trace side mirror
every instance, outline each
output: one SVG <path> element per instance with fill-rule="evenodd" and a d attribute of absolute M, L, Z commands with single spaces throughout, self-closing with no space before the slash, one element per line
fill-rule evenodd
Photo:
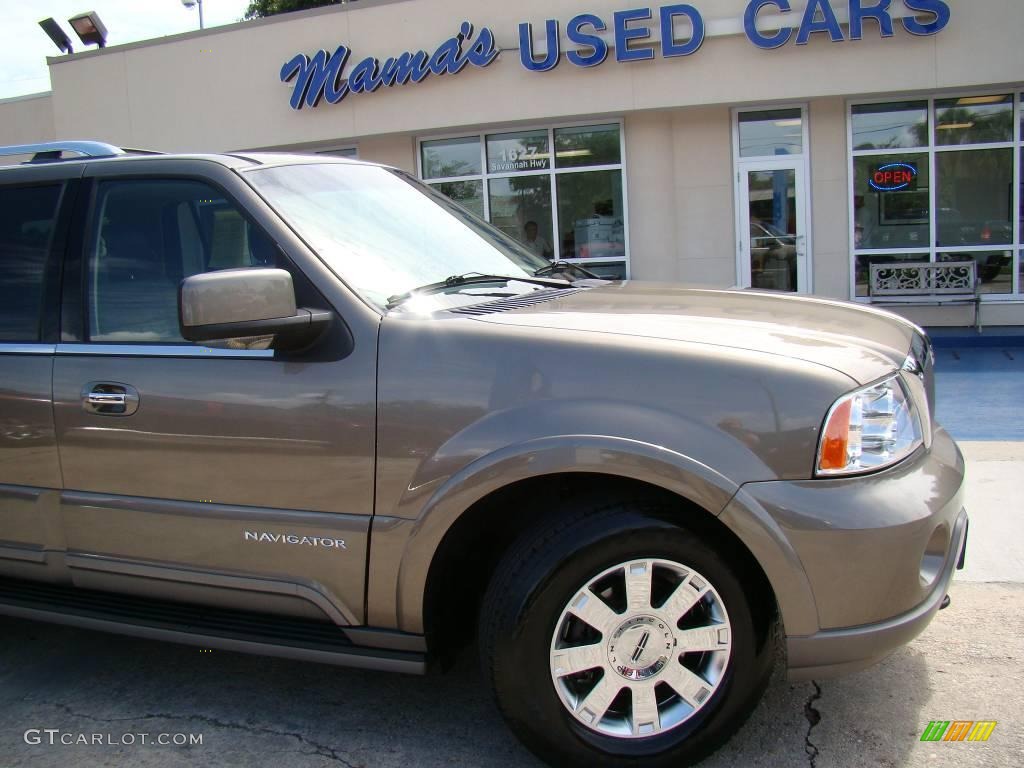
<path fill-rule="evenodd" d="M 284 270 L 272 268 L 241 268 L 215 271 L 190 276 L 181 282 L 179 294 L 179 321 L 181 336 L 187 340 L 198 342 L 257 336 L 276 336 L 277 347 L 300 347 L 308 345 L 330 324 L 332 312 L 297 308 L 291 274 Z"/>

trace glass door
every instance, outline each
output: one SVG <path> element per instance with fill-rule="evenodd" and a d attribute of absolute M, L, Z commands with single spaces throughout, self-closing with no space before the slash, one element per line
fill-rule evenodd
<path fill-rule="evenodd" d="M 739 219 L 738 223 L 739 265 L 740 285 L 750 288 L 804 293 L 809 292 L 806 243 L 807 219 L 805 167 L 802 161 L 795 159 L 775 159 L 741 164 L 738 178 Z"/>

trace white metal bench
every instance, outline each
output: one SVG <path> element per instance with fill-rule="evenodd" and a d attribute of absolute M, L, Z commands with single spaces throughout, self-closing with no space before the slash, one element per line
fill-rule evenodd
<path fill-rule="evenodd" d="M 974 327 L 981 332 L 981 287 L 976 260 L 939 262 L 871 264 L 870 269 L 869 294 L 873 303 L 909 305 L 914 304 L 972 304 L 974 308 Z"/>

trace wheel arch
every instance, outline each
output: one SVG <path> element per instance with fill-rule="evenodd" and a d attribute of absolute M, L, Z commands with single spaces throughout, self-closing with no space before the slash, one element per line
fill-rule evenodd
<path fill-rule="evenodd" d="M 521 446 L 513 446 L 474 462 L 436 491 L 408 536 L 399 573 L 397 605 L 400 628 L 412 632 L 424 632 L 433 648 L 446 647 L 445 634 L 437 627 L 450 625 L 452 618 L 442 606 L 455 600 L 475 599 L 474 610 L 498 560 L 507 548 L 555 502 L 589 493 L 605 499 L 644 496 L 656 500 L 670 522 L 682 523 L 719 539 L 739 556 L 775 610 L 775 595 L 761 565 L 735 534 L 717 518 L 739 489 L 734 483 L 708 467 L 671 450 L 631 440 L 581 435 L 537 440 Z M 538 497 L 550 500 L 544 505 L 535 504 Z M 479 594 L 468 586 L 475 578 Z"/>

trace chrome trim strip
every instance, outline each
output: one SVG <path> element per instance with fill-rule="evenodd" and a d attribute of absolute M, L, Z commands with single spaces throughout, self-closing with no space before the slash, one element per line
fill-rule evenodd
<path fill-rule="evenodd" d="M 213 347 L 169 344 L 145 344 L 64 343 L 56 345 L 56 355 L 122 356 L 159 357 L 215 358 L 234 358 L 271 359 L 274 355 L 274 350 L 247 350 L 212 348 Z"/>
<path fill-rule="evenodd" d="M 51 355 L 55 353 L 56 345 L 51 344 L 31 343 L 0 343 L 0 354 L 32 354 Z"/>

